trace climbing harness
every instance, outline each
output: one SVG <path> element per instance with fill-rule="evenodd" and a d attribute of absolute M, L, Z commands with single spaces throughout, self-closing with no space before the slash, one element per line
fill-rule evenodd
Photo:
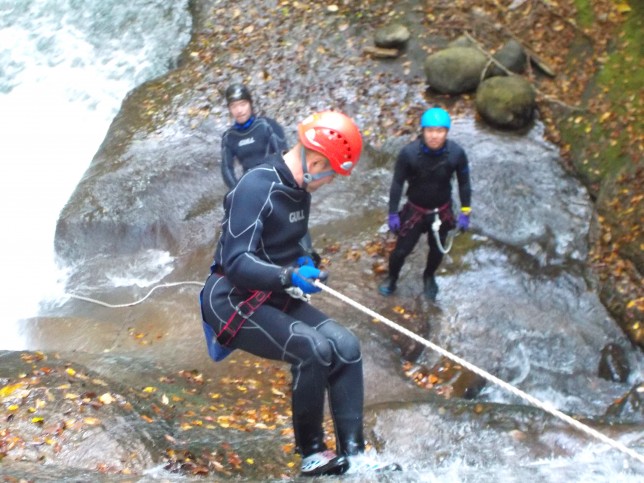
<path fill-rule="evenodd" d="M 443 356 L 450 359 L 463 367 L 525 400 L 536 407 L 560 419 L 581 431 L 600 440 L 618 450 L 644 463 L 644 456 L 619 442 L 608 437 L 596 430 L 576 420 L 555 408 L 546 402 L 541 401 L 459 357 L 412 332 L 346 296 L 336 291 L 316 280 L 313 284 L 344 302 L 380 321 L 391 328 L 428 347 Z"/>
<path fill-rule="evenodd" d="M 402 211 L 410 210 L 411 214 L 403 224 L 399 232 L 399 236 L 405 236 L 409 230 L 424 218 L 431 215 L 435 218 L 431 225 L 432 234 L 434 237 L 439 251 L 443 254 L 447 254 L 451 249 L 455 236 L 459 234 L 459 230 L 450 229 L 447 236 L 445 245 L 442 244 L 439 231 L 443 222 L 449 223 L 451 227 L 455 224 L 451 210 L 451 203 L 447 203 L 437 208 L 431 209 L 426 209 L 411 202 L 407 201 Z"/>
<path fill-rule="evenodd" d="M 218 342 L 223 346 L 227 346 L 236 335 L 248 318 L 262 305 L 270 298 L 271 292 L 265 292 L 257 290 L 252 292 L 251 296 L 239 303 L 221 330 L 217 335 Z"/>
<path fill-rule="evenodd" d="M 578 421 L 555 408 L 551 404 L 539 400 L 454 354 L 427 340 L 339 292 L 316 280 L 312 283 L 325 292 L 350 305 L 419 343 L 431 349 L 485 379 L 497 385 L 531 404 L 536 407 L 567 423 L 576 429 L 599 440 L 617 450 L 632 457 L 644 464 L 644 456 L 621 443 Z M 149 291 L 142 299 L 126 304 L 109 304 L 92 298 L 71 294 L 67 294 L 73 298 L 111 308 L 121 308 L 135 305 L 145 301 L 157 288 L 185 285 L 192 285 L 205 286 L 202 282 L 187 281 L 181 282 L 168 283 L 156 286 Z M 221 346 L 225 352 L 223 358 L 229 353 L 230 349 Z"/>

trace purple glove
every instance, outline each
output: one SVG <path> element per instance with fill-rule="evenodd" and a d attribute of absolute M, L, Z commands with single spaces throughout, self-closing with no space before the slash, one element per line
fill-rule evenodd
<path fill-rule="evenodd" d="M 388 225 L 391 232 L 396 233 L 399 231 L 401 226 L 400 217 L 398 213 L 390 213 L 388 216 Z"/>
<path fill-rule="evenodd" d="M 462 213 L 461 213 L 458 218 L 457 224 L 457 228 L 462 231 L 467 231 L 467 230 L 469 226 L 469 215 Z"/>

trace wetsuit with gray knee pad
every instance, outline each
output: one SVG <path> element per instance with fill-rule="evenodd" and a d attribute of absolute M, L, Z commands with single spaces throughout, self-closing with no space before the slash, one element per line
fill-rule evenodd
<path fill-rule="evenodd" d="M 325 450 L 323 423 L 325 397 L 328 392 L 330 411 L 335 425 L 338 454 L 354 454 L 364 450 L 363 425 L 363 375 L 359 340 L 349 330 L 308 303 L 291 297 L 284 290 L 283 276 L 284 268 L 294 265 L 299 257 L 306 254 L 299 243 L 307 230 L 311 195 L 298 186 L 281 156 L 267 157 L 267 162 L 247 172 L 224 200 L 225 215 L 221 227 L 221 235 L 216 248 L 212 273 L 206 282 L 202 295 L 203 319 L 218 333 L 230 318 L 238 304 L 247 299 L 253 290 L 270 291 L 272 295 L 244 323 L 229 345 L 264 358 L 288 362 L 291 366 L 293 423 L 297 448 L 303 456 Z"/>

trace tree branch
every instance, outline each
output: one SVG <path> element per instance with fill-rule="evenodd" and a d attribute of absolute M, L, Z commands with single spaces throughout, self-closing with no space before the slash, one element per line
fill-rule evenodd
<path fill-rule="evenodd" d="M 481 74 L 481 82 L 485 77 L 485 75 L 489 66 L 493 63 L 510 76 L 515 76 L 518 75 L 508 69 L 495 59 L 492 54 L 481 46 L 480 42 L 465 30 L 464 34 L 472 43 L 472 44 L 488 58 L 488 62 L 483 70 Z M 539 89 L 533 86 L 537 94 L 543 99 L 549 102 L 555 103 L 571 110 L 578 111 L 585 111 L 585 109 L 569 105 L 540 91 Z"/>

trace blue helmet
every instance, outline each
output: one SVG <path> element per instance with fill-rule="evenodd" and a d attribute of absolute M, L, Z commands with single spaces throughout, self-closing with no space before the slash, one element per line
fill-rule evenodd
<path fill-rule="evenodd" d="M 424 112 L 421 118 L 421 128 L 432 127 L 441 127 L 445 128 L 449 130 L 451 125 L 451 120 L 448 112 L 442 108 L 434 107 Z"/>

